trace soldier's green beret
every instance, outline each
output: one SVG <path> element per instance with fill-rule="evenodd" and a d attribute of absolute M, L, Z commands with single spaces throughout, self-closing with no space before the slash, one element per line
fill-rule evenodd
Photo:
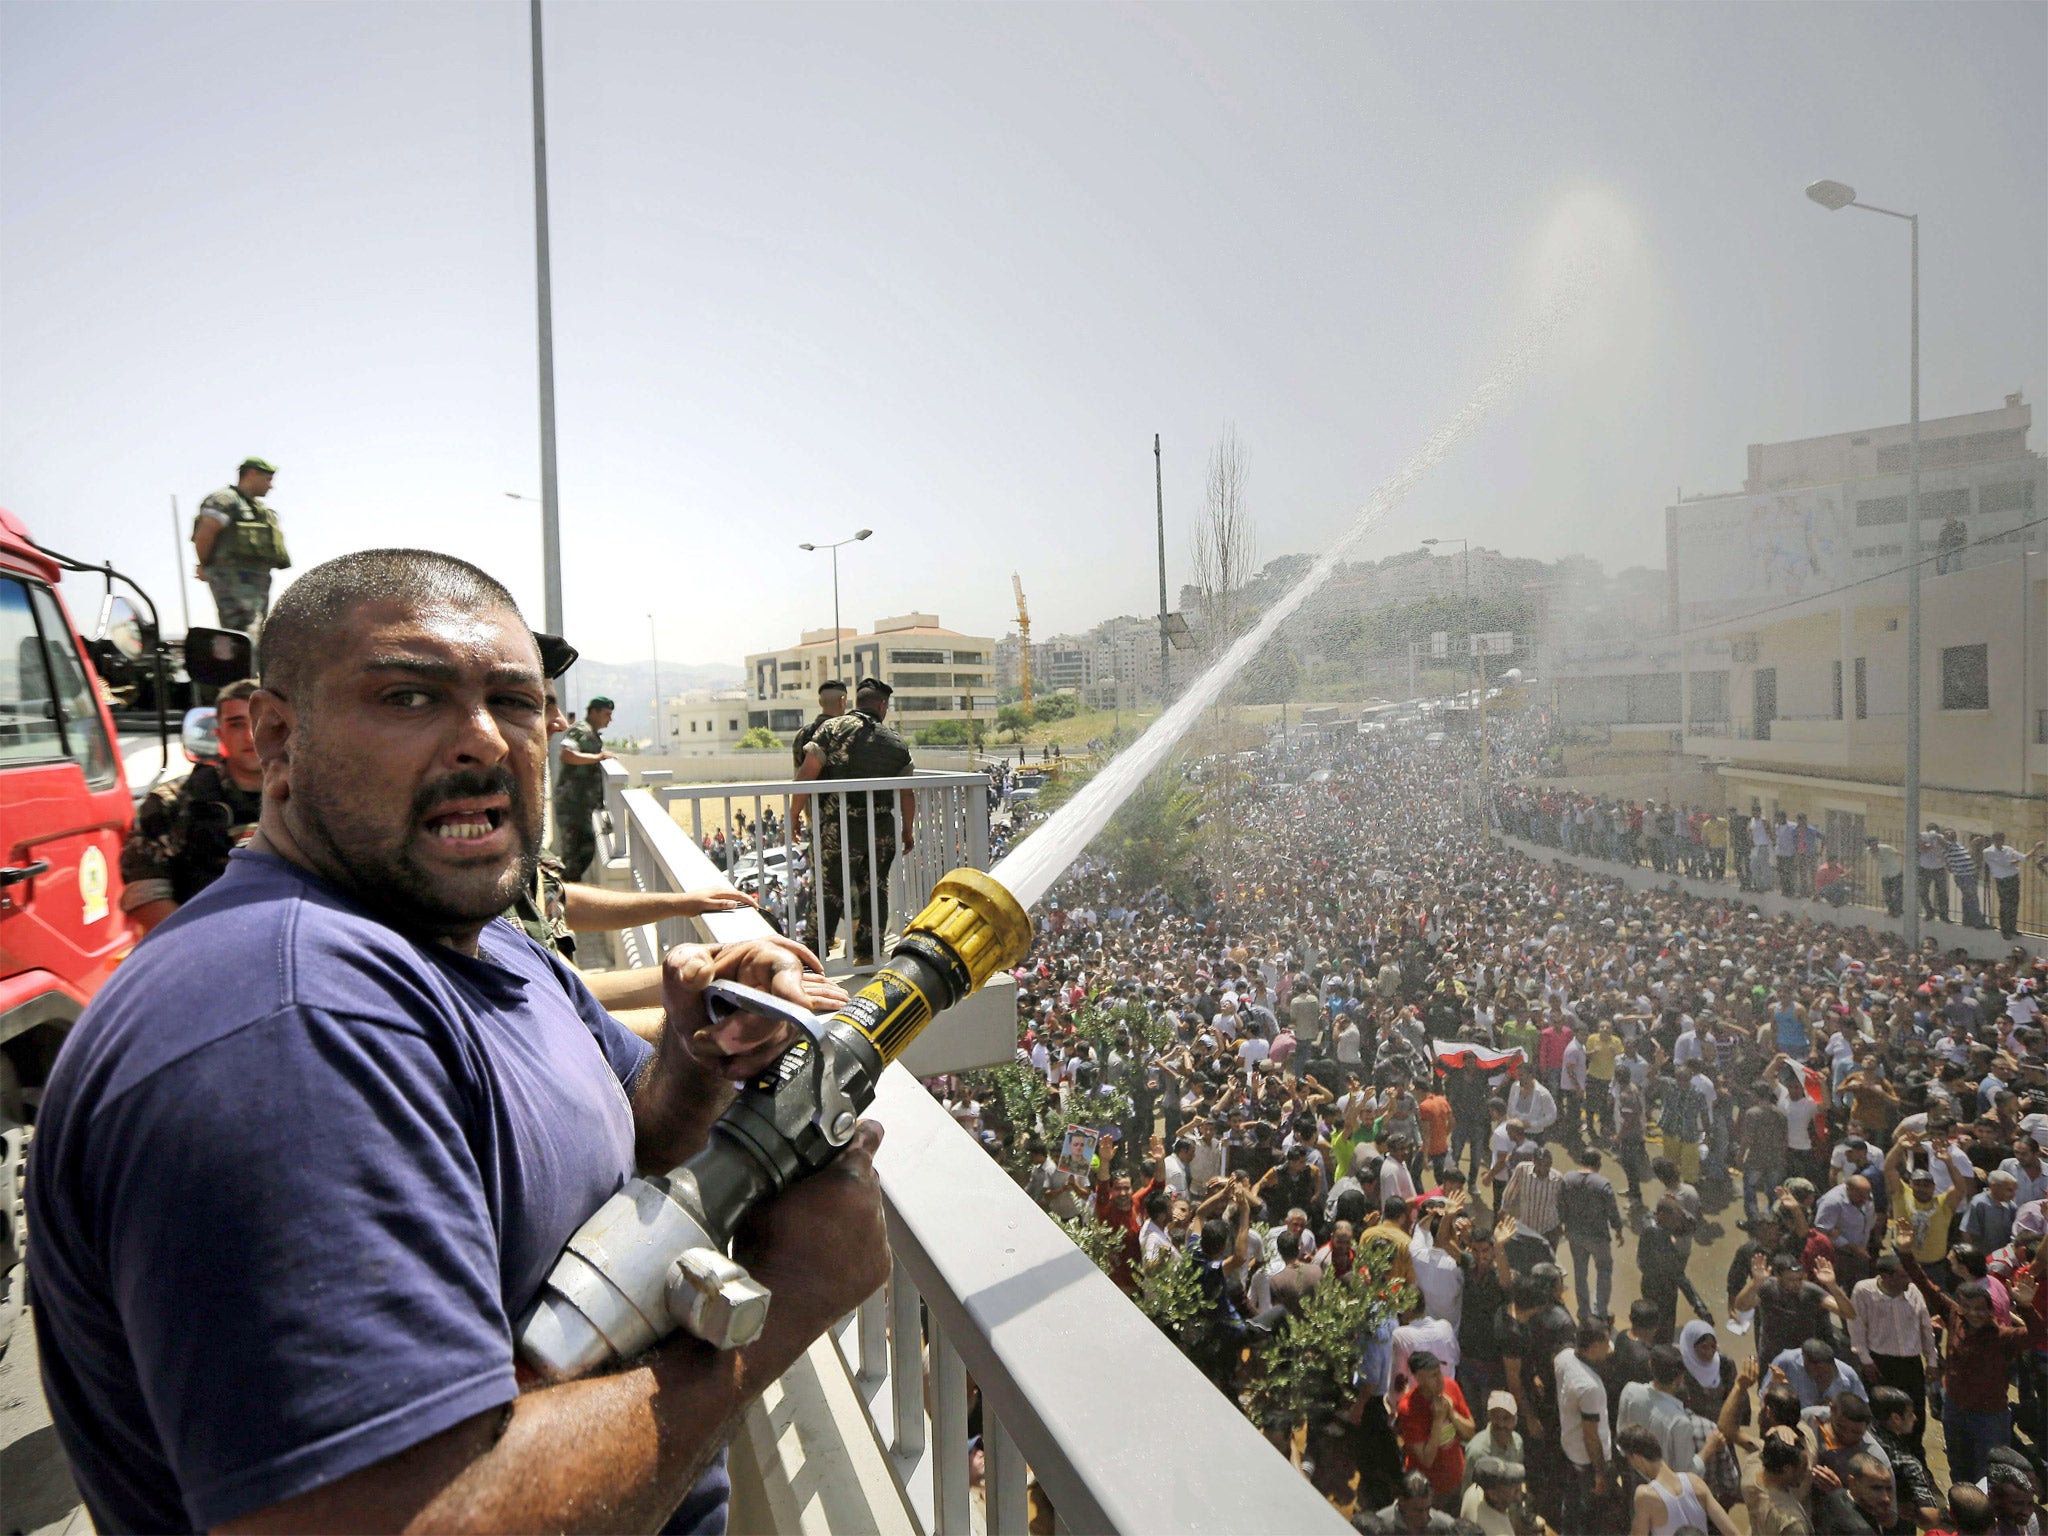
<path fill-rule="evenodd" d="M 238 472 L 254 469 L 260 472 L 273 474 L 277 472 L 274 464 L 267 460 L 259 457 L 248 457 L 238 466 Z"/>
<path fill-rule="evenodd" d="M 885 697 L 893 696 L 893 687 L 878 678 L 870 677 L 861 680 L 858 685 L 857 694 L 879 694 Z"/>
<path fill-rule="evenodd" d="M 600 695 L 590 699 L 587 704 L 586 711 L 599 708 L 612 709 L 616 707 L 613 700 L 608 697 Z"/>

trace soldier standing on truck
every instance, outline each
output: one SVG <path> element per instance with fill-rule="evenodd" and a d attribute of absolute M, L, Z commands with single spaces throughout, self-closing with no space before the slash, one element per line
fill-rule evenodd
<path fill-rule="evenodd" d="M 841 815 L 837 796 L 823 796 L 818 808 L 825 928 L 811 948 L 826 955 L 842 919 L 850 884 L 854 923 L 847 951 L 857 964 L 875 964 L 878 931 L 887 930 L 887 881 L 897 851 L 896 812 L 887 794 L 859 793 L 844 796 L 846 855 L 841 857 Z M 911 773 L 912 757 L 900 735 L 883 723 L 893 689 L 877 678 L 860 681 L 854 711 L 822 723 L 807 745 L 799 780 L 900 778 Z M 900 790 L 904 853 L 912 850 L 915 808 L 913 792 Z"/>
<path fill-rule="evenodd" d="M 146 934 L 225 872 L 231 852 L 253 836 L 261 811 L 262 770 L 250 724 L 250 699 L 260 685 L 252 678 L 223 686 L 216 701 L 219 762 L 199 762 L 181 782 L 159 786 L 143 799 L 119 860 L 124 889 L 119 903 L 137 929 Z"/>
<path fill-rule="evenodd" d="M 276 514 L 260 498 L 269 490 L 276 470 L 269 461 L 252 457 L 240 463 L 235 484 L 212 493 L 201 502 L 191 536 L 198 559 L 197 573 L 213 593 L 221 628 L 242 631 L 256 641 L 268 612 L 272 572 L 291 566 L 284 536 Z"/>
<path fill-rule="evenodd" d="M 568 726 L 560 752 L 561 768 L 552 794 L 559 847 L 568 880 L 584 881 L 597 849 L 591 818 L 604 804 L 603 772 L 599 764 L 615 756 L 604 748 L 600 733 L 611 721 L 614 705 L 608 697 L 598 696 L 588 702 L 584 721 Z"/>

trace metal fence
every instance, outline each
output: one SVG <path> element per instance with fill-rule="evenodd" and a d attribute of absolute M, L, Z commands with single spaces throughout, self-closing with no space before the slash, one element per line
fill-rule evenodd
<path fill-rule="evenodd" d="M 1062 1532 L 1343 1532 L 1344 1520 L 899 1064 L 888 1069 L 871 1112 L 888 1130 L 877 1160 L 893 1263 L 890 1281 L 830 1332 L 873 1439 L 923 1536 L 1025 1536 L 1034 1480 Z M 745 802 L 756 818 L 774 794 L 811 785 L 628 787 L 627 773 L 605 764 L 610 831 L 599 842 L 603 858 L 626 857 L 639 890 L 694 890 L 724 879 L 671 809 L 680 800 Z M 918 844 L 929 814 L 934 831 L 926 866 L 940 866 L 945 846 L 986 849 L 986 799 L 977 834 L 969 805 L 947 806 L 943 793 L 978 775 L 918 775 Z M 762 915 L 738 909 L 628 933 L 630 963 L 652 964 L 669 944 L 687 939 L 734 941 L 767 933 Z M 974 1520 L 968 1416 L 978 1394 L 984 1455 L 984 1519 Z M 925 887 L 943 867 L 906 874 L 906 892 Z"/>
<path fill-rule="evenodd" d="M 723 833 L 723 876 L 761 898 L 763 911 L 774 926 L 811 944 L 835 976 L 873 968 L 874 956 L 857 954 L 852 930 L 859 915 L 880 939 L 891 921 L 922 909 L 942 874 L 961 866 L 988 867 L 991 780 L 983 773 L 920 772 L 897 778 L 819 781 L 778 780 L 720 784 L 675 784 L 667 772 L 651 771 L 643 775 L 645 786 L 701 850 Z M 886 882 L 860 877 L 886 864 Z M 826 953 L 835 936 L 844 937 L 839 955 Z M 915 813 L 905 816 L 901 798 L 911 796 Z"/>
<path fill-rule="evenodd" d="M 1599 858 L 1747 890 L 1899 915 L 1907 898 L 1920 900 L 1923 918 L 1962 924 L 1974 913 L 1988 929 L 1998 930 L 2002 914 L 1998 885 L 1984 865 L 1981 849 L 1967 833 L 1963 842 L 1971 853 L 1971 874 L 1961 878 L 1944 862 L 1940 869 L 1917 870 L 1917 850 L 1909 848 L 1900 825 L 1871 823 L 1861 814 L 1829 810 L 1812 850 L 1782 862 L 1773 853 L 1755 861 L 1746 821 L 1735 826 L 1726 857 L 1678 835 L 1664 840 L 1649 826 L 1634 836 L 1605 814 L 1583 825 L 1558 814 L 1546 814 L 1526 796 L 1497 808 L 1495 824 L 1511 834 L 1574 856 Z M 2048 936 L 2048 877 L 2029 858 L 2017 876 L 2016 933 Z M 1882 872 L 1884 855 L 1870 851 L 1867 840 L 1875 837 L 1883 847 L 1903 851 L 1903 868 L 1895 889 L 1887 892 Z"/>

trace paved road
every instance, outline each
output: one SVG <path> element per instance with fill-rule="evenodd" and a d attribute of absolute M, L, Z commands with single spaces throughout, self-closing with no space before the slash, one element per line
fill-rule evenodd
<path fill-rule="evenodd" d="M 30 1319 L 25 1316 L 17 1324 L 4 1355 L 0 1355 L 0 1533 L 9 1536 L 86 1533 L 94 1529 L 80 1504 L 40 1390 L 37 1354 Z"/>

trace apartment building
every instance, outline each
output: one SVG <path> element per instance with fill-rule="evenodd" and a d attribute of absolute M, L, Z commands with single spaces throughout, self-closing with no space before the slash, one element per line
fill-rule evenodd
<path fill-rule="evenodd" d="M 665 742 L 660 749 L 672 755 L 708 756 L 736 750 L 749 727 L 750 701 L 748 689 L 741 687 L 710 690 L 693 690 L 664 699 Z"/>
<path fill-rule="evenodd" d="M 913 613 L 877 620 L 869 634 L 852 629 L 804 631 L 795 646 L 745 657 L 749 725 L 764 725 L 781 733 L 799 728 L 815 704 L 817 686 L 835 676 L 851 682 L 878 676 L 893 687 L 892 717 L 906 733 L 945 720 L 981 721 L 992 729 L 994 719 L 996 639 L 944 629 L 935 613 Z"/>

